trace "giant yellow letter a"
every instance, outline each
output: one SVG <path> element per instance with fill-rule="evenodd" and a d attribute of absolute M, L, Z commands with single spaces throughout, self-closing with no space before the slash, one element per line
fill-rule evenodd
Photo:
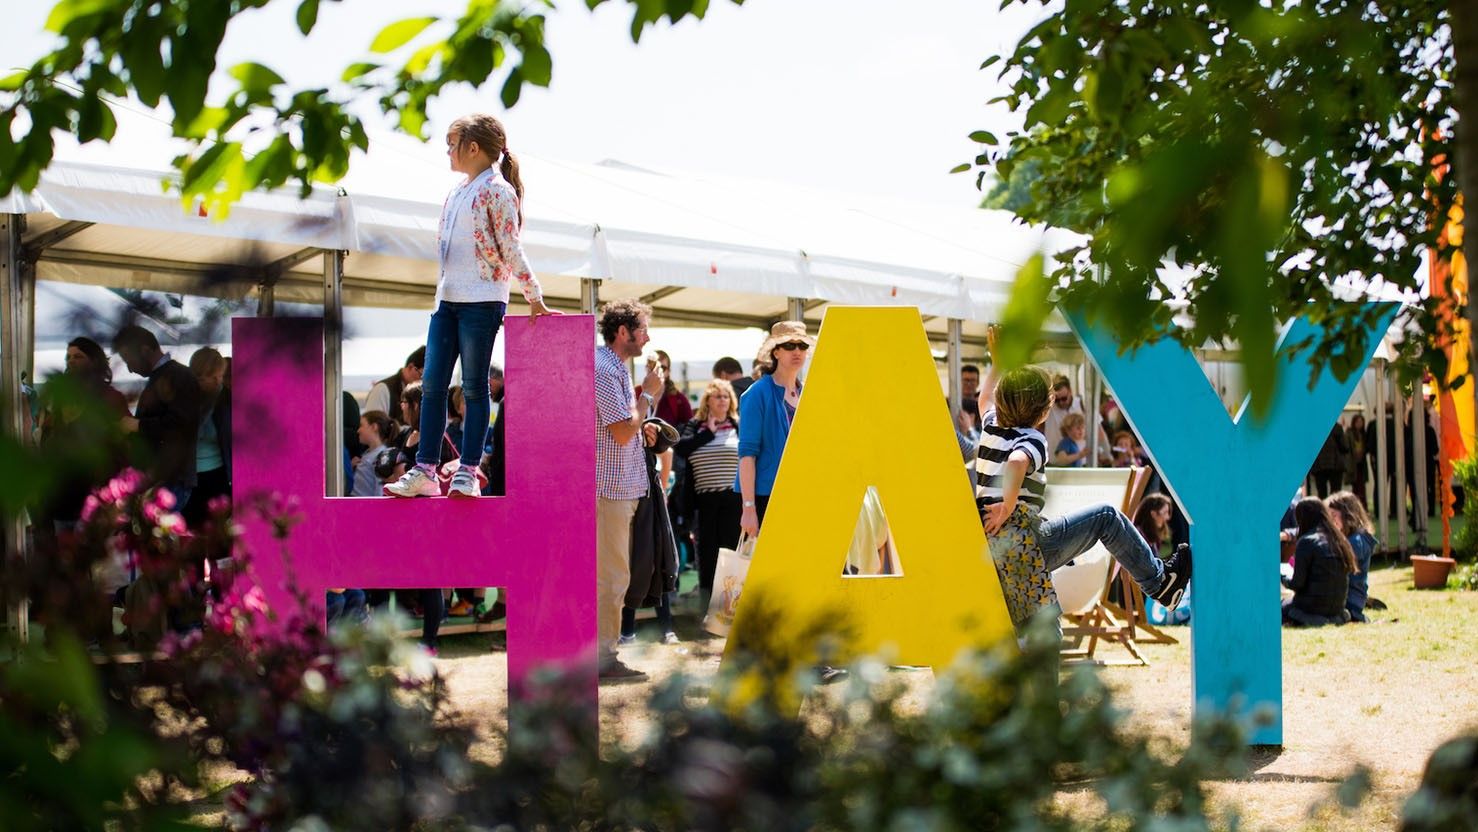
<path fill-rule="evenodd" d="M 1013 633 L 977 512 L 919 312 L 913 308 L 829 308 L 776 481 L 725 654 L 740 645 L 788 643 L 819 617 L 844 615 L 844 657 L 890 649 L 893 662 L 945 668 L 963 646 L 993 644 Z M 902 566 L 902 576 L 844 577 L 842 571 L 868 486 L 876 486 Z M 783 629 L 758 639 L 760 627 Z"/>

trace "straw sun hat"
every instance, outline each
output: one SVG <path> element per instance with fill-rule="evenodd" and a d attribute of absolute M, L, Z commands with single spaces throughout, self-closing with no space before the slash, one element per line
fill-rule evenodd
<path fill-rule="evenodd" d="M 768 337 L 758 350 L 756 359 L 761 367 L 771 367 L 771 352 L 781 344 L 793 342 L 804 342 L 810 347 L 814 347 L 816 343 L 815 337 L 806 333 L 805 323 L 798 321 L 782 321 L 774 324 Z"/>

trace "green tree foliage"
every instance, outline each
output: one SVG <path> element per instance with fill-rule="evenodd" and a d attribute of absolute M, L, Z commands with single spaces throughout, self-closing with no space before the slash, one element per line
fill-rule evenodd
<path fill-rule="evenodd" d="M 502 72 L 501 99 L 505 107 L 515 106 L 525 85 L 549 86 L 554 65 L 544 37 L 544 10 L 554 8 L 553 2 L 503 3 L 498 0 L 468 0 L 466 11 L 454 19 L 420 16 L 390 23 L 377 34 L 368 48 L 384 59 L 353 64 L 342 73 L 348 90 L 293 89 L 270 67 L 249 61 L 229 68 L 227 89 L 210 89 L 217 53 L 233 18 L 274 0 L 59 0 L 45 24 L 57 37 L 57 46 L 28 69 L 0 79 L 0 195 L 14 188 L 33 190 L 54 155 L 54 130 L 72 134 L 81 142 L 112 139 L 117 124 L 103 93 L 120 99 L 132 93 L 147 106 L 169 105 L 173 134 L 190 142 L 197 149 L 176 159 L 184 200 L 202 199 L 213 212 L 223 212 L 246 191 L 296 182 L 305 195 L 314 182 L 334 182 L 347 173 L 351 151 L 368 149 L 370 138 L 349 105 L 360 97 L 371 99 L 406 132 L 423 139 L 428 103 L 452 84 L 480 85 Z M 637 41 L 645 28 L 665 18 L 673 22 L 706 14 L 708 0 L 626 0 L 632 9 L 631 37 Z M 321 3 L 340 0 L 298 0 L 296 23 L 305 36 L 316 27 Z M 248 128 L 270 126 L 270 140 L 246 145 L 242 140 Z M 592 10 L 608 0 L 584 0 Z"/>
<path fill-rule="evenodd" d="M 1014 213 L 1032 204 L 1031 187 L 1040 177 L 1040 163 L 1030 160 L 1010 170 L 1009 176 L 989 180 L 990 184 L 980 205 L 984 209 L 1010 211 Z"/>
<path fill-rule="evenodd" d="M 1008 186 L 1010 207 L 1021 219 L 1076 231 L 1085 241 L 1060 253 L 1049 274 L 1061 303 L 1090 311 L 1127 348 L 1168 335 L 1190 345 L 1239 343 L 1256 410 L 1268 406 L 1277 364 L 1274 358 L 1277 327 L 1304 313 L 1329 327 L 1316 361 L 1341 376 L 1358 370 L 1373 310 L 1337 302 L 1368 281 L 1416 293 L 1423 270 L 1422 251 L 1437 244 L 1433 216 L 1444 216 L 1455 197 L 1454 177 L 1433 181 L 1432 165 L 1450 154 L 1455 115 L 1450 77 L 1453 56 L 1446 5 L 1432 0 L 1318 0 L 1294 5 L 1239 0 L 1075 0 L 1056 7 L 1005 56 L 991 57 L 1008 89 L 997 99 L 1023 118 L 1021 129 L 1004 135 L 972 134 L 985 147 L 974 163 L 980 183 L 989 173 Z M 1423 332 L 1438 333 L 1439 301 L 1422 298 L 1412 315 Z M 1192 274 L 1183 286 L 1169 285 L 1159 269 L 1168 262 Z M 1170 325 L 1183 309 L 1192 322 L 1184 328 Z M 1425 358 L 1438 370 L 1443 359 L 1433 350 Z M 1030 169 L 1030 181 L 1017 188 L 1016 177 Z"/>

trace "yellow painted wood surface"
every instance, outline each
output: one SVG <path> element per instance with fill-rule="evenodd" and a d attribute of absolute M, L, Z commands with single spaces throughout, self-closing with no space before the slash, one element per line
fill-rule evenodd
<path fill-rule="evenodd" d="M 892 663 L 946 668 L 963 647 L 1014 644 L 1013 632 L 987 545 L 919 313 L 912 307 L 832 307 L 827 310 L 726 649 L 726 660 L 743 645 L 778 644 L 811 658 L 817 645 L 804 643 L 808 625 L 823 618 L 839 626 L 840 659 L 881 652 Z M 896 544 L 902 576 L 843 577 L 842 572 L 868 485 L 876 487 Z"/>

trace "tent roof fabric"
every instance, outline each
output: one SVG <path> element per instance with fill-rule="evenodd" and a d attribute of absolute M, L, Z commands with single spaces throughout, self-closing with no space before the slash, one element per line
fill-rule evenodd
<path fill-rule="evenodd" d="M 668 175 L 616 163 L 574 164 L 519 154 L 526 195 L 524 244 L 552 305 L 579 308 L 581 278 L 601 279 L 601 297 L 639 296 L 653 304 L 659 323 L 763 326 L 786 315 L 788 297 L 806 298 L 808 319 L 817 320 L 825 303 L 918 306 L 933 337 L 943 337 L 950 317 L 963 320 L 967 341 L 982 341 L 985 321 L 998 319 L 1016 272 L 1025 260 L 1054 241 L 1003 212 L 950 208 L 723 178 Z M 166 186 L 173 178 L 164 164 L 149 164 L 167 144 L 132 148 L 135 166 L 115 164 L 131 153 L 62 146 L 34 193 L 0 196 L 0 211 L 27 215 L 26 244 L 40 279 L 123 287 L 244 297 L 262 282 L 274 283 L 279 301 L 320 302 L 323 296 L 321 249 L 347 250 L 342 293 L 346 305 L 429 308 L 437 277 L 435 233 L 443 196 L 456 180 L 440 151 L 402 136 L 376 137 L 376 153 L 355 158 L 350 175 L 336 187 L 315 187 L 305 199 L 295 189 L 246 193 L 225 217 L 201 216 Z"/>

